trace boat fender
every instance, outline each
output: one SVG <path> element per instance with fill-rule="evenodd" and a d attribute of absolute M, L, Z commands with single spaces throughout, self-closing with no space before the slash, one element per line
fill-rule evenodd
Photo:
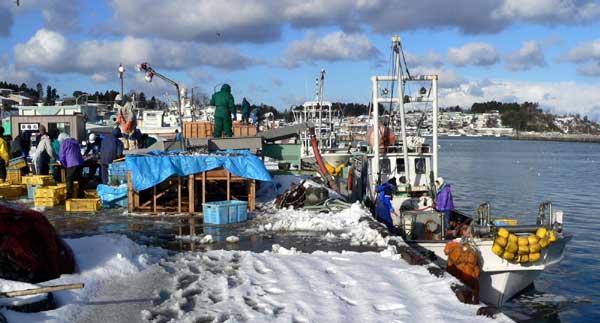
<path fill-rule="evenodd" d="M 517 253 L 518 249 L 518 245 L 513 243 L 508 243 L 505 250 L 510 253 L 513 254 Z"/>
<path fill-rule="evenodd" d="M 550 243 L 556 242 L 557 240 L 556 233 L 552 230 L 548 232 L 548 239 Z"/>
<path fill-rule="evenodd" d="M 499 236 L 494 240 L 495 244 L 498 244 L 500 247 L 505 248 L 508 242 L 506 238 Z"/>
<path fill-rule="evenodd" d="M 544 249 L 548 247 L 550 243 L 548 239 L 547 238 L 543 238 L 539 240 L 539 245 Z"/>
<path fill-rule="evenodd" d="M 537 236 L 538 235 L 531 235 L 527 237 L 529 244 L 530 245 L 537 244 L 539 239 Z"/>
<path fill-rule="evenodd" d="M 504 228 L 500 228 L 498 231 L 498 236 L 505 238 L 508 238 L 509 234 L 510 234 L 509 231 Z"/>
<path fill-rule="evenodd" d="M 530 253 L 539 253 L 541 251 L 541 247 L 540 244 L 536 243 L 535 244 L 531 244 L 529 247 Z"/>
<path fill-rule="evenodd" d="M 515 259 L 515 254 L 506 250 L 505 250 L 504 254 L 503 252 L 502 258 L 507 259 L 505 260 L 511 261 Z"/>
<path fill-rule="evenodd" d="M 546 228 L 542 227 L 539 227 L 536 232 L 536 236 L 537 236 L 541 239 L 546 238 L 548 233 L 548 230 Z"/>
<path fill-rule="evenodd" d="M 510 233 L 512 234 L 509 234 L 508 238 L 508 242 L 510 243 L 517 244 L 518 240 L 518 237 L 514 234 Z"/>
<path fill-rule="evenodd" d="M 529 254 L 525 254 L 523 255 L 519 255 L 518 262 L 521 263 L 525 263 L 529 262 Z"/>
<path fill-rule="evenodd" d="M 525 245 L 519 245 L 518 250 L 518 254 L 520 255 L 529 254 L 530 250 L 529 252 L 529 246 Z"/>
<path fill-rule="evenodd" d="M 518 245 L 521 246 L 527 246 L 529 245 L 529 241 L 527 237 L 518 237 Z"/>
<path fill-rule="evenodd" d="M 532 253 L 530 254 L 529 255 L 529 262 L 535 262 L 539 261 L 541 257 L 540 253 Z"/>
<path fill-rule="evenodd" d="M 496 243 L 493 244 L 492 249 L 493 253 L 499 256 L 503 256 L 502 255 L 504 251 L 504 248 Z"/>

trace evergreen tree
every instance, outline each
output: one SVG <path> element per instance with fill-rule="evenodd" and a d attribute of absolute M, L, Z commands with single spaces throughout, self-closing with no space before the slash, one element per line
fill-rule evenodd
<path fill-rule="evenodd" d="M 41 83 L 37 83 L 36 88 L 37 92 L 37 96 L 38 100 L 42 100 L 44 96 L 43 89 L 43 87 Z"/>

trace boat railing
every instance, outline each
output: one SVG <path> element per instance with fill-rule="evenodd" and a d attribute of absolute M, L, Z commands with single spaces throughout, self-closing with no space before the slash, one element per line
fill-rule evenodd
<path fill-rule="evenodd" d="M 478 208 L 477 209 L 477 223 L 482 226 L 487 226 L 491 224 L 491 206 L 489 202 L 485 202 L 485 203 L 480 204 Z"/>
<path fill-rule="evenodd" d="M 536 223 L 539 225 L 547 226 L 548 227 L 552 225 L 555 222 L 553 218 L 552 205 L 551 201 L 545 201 L 539 205 L 539 210 L 537 219 Z M 548 217 L 546 217 L 546 211 L 548 211 Z"/>

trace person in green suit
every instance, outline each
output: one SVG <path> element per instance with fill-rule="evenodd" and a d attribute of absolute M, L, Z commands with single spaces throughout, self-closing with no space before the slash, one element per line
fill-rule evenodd
<path fill-rule="evenodd" d="M 232 113 L 234 121 L 236 118 L 236 110 L 234 100 L 234 98 L 231 93 L 231 87 L 227 84 L 223 84 L 220 91 L 213 94 L 211 100 L 210 104 L 216 107 L 214 117 L 215 119 L 214 138 L 220 137 L 224 131 L 224 137 L 230 137 L 233 135 L 232 126 Z"/>
<path fill-rule="evenodd" d="M 242 119 L 242 124 L 247 124 L 249 123 L 250 113 L 250 108 L 251 108 L 250 104 L 246 98 L 244 96 L 241 107 Z"/>

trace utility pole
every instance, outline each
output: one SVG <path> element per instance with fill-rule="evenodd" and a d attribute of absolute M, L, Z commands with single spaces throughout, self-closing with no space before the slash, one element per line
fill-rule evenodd
<path fill-rule="evenodd" d="M 118 68 L 118 75 L 120 79 L 120 85 L 121 89 L 120 91 L 121 97 L 124 97 L 124 75 L 125 69 L 123 65 L 121 63 Z"/>

